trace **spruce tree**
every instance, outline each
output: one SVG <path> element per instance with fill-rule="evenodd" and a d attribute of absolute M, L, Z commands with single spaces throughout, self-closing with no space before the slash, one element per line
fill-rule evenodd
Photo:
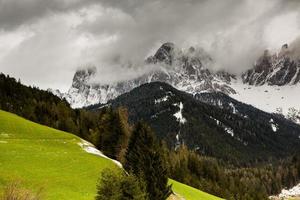
<path fill-rule="evenodd" d="M 145 182 L 149 200 L 166 200 L 171 193 L 171 186 L 168 186 L 168 175 L 167 171 L 160 148 L 156 140 L 152 131 L 149 126 L 142 122 L 138 122 L 134 129 L 130 138 L 127 150 L 125 157 L 125 162 L 124 166 L 127 171 L 142 179 Z"/>
<path fill-rule="evenodd" d="M 100 145 L 96 147 L 101 149 L 105 155 L 106 155 L 114 159 L 117 159 L 122 162 L 123 161 L 124 151 L 125 147 L 126 149 L 128 139 L 130 134 L 130 128 L 127 121 L 128 121 L 127 110 L 126 110 L 122 108 L 118 108 L 117 110 L 112 110 L 114 109 L 110 108 L 105 112 L 107 113 L 103 114 L 100 120 L 101 123 L 100 128 L 101 135 L 100 136 Z"/>

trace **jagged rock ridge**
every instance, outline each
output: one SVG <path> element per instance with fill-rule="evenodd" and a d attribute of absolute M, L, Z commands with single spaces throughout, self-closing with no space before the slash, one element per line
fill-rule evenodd
<path fill-rule="evenodd" d="M 294 85 L 300 82 L 300 59 L 296 59 L 292 58 L 289 48 L 287 44 L 282 46 L 281 51 L 277 54 L 271 55 L 267 49 L 263 55 L 258 60 L 255 65 L 253 69 L 248 70 L 247 72 L 243 74 L 242 78 L 244 83 L 248 83 L 248 84 L 257 86 L 266 84 L 269 85 L 276 85 L 281 86 L 289 84 Z"/>

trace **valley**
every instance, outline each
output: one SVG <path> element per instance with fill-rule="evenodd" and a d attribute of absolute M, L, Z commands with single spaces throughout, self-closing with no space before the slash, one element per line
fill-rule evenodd
<path fill-rule="evenodd" d="M 33 191 L 37 191 L 41 189 L 43 199 L 48 200 L 66 199 L 83 200 L 88 200 L 93 199 L 96 193 L 96 187 L 101 171 L 106 168 L 120 168 L 112 160 L 96 152 L 91 145 L 87 148 L 88 144 L 72 134 L 57 130 L 28 121 L 13 114 L 5 112 L 0 110 L 0 149 L 1 153 L 0 162 L 1 166 L 0 179 L 0 195 L 5 186 L 12 181 L 19 181 L 25 188 Z M 173 184 L 173 189 L 176 194 L 186 200 L 216 200 L 221 199 L 175 181 L 170 180 L 170 184 Z M 84 146 L 87 152 L 82 148 L 82 143 Z"/>

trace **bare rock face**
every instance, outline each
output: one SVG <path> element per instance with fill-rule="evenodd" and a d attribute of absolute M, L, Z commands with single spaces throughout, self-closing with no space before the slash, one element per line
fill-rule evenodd
<path fill-rule="evenodd" d="M 77 71 L 74 76 L 72 85 L 67 94 L 63 95 L 74 108 L 87 106 L 99 103 L 105 103 L 109 100 L 114 98 L 133 89 L 134 88 L 146 83 L 159 81 L 160 82 L 165 82 L 181 90 L 194 94 L 205 91 L 206 92 L 213 92 L 217 91 L 229 94 L 236 93 L 230 86 L 231 79 L 235 79 L 235 76 L 224 72 L 214 72 L 209 68 L 213 63 L 212 58 L 202 49 L 197 49 L 192 47 L 187 50 L 178 49 L 173 43 L 165 43 L 158 49 L 154 55 L 146 59 L 145 64 L 150 66 L 148 67 L 159 66 L 150 72 L 135 79 L 111 84 L 90 83 L 90 81 L 96 74 L 96 68 L 89 68 Z"/>
<path fill-rule="evenodd" d="M 263 56 L 260 57 L 256 63 L 253 69 L 248 70 L 247 72 L 242 75 L 243 82 L 248 84 L 257 86 L 266 84 L 269 85 L 275 85 L 279 86 L 288 85 L 294 85 L 300 82 L 300 60 L 292 56 L 292 54 L 287 44 L 282 46 L 281 51 L 277 54 L 272 55 L 267 51 L 264 52 Z"/>

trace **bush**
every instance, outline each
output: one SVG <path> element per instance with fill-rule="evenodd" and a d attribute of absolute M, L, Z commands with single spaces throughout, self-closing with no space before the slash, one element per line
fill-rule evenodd
<path fill-rule="evenodd" d="M 3 194 L 0 198 L 2 200 L 41 200 L 42 198 L 42 193 L 43 189 L 42 188 L 40 189 L 35 193 L 32 192 L 32 191 L 22 188 L 20 183 L 19 181 L 15 181 L 8 184 L 4 190 Z"/>
<path fill-rule="evenodd" d="M 146 195 L 144 183 L 137 179 L 135 176 L 127 174 L 119 170 L 116 170 L 106 169 L 101 173 L 101 177 L 99 181 L 97 189 L 98 189 L 97 194 L 95 199 L 98 200 L 147 200 L 147 195 Z"/>

